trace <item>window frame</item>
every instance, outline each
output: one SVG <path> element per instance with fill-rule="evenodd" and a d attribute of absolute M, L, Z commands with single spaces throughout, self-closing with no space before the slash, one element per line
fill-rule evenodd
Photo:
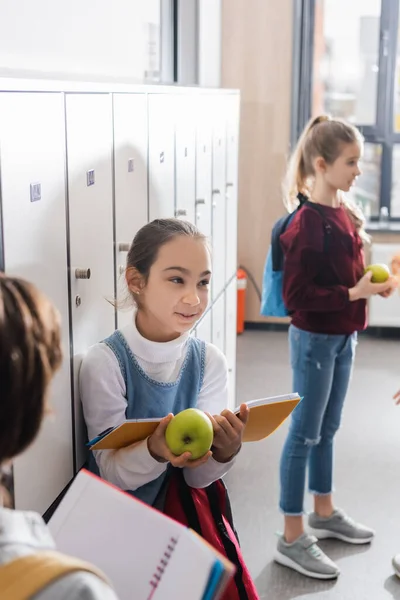
<path fill-rule="evenodd" d="M 381 12 L 379 36 L 379 70 L 377 88 L 376 117 L 374 125 L 355 123 L 362 133 L 367 143 L 380 144 L 382 148 L 381 159 L 381 170 L 379 204 L 379 211 L 383 206 L 388 208 L 390 221 L 400 223 L 400 217 L 391 217 L 391 201 L 393 158 L 393 150 L 396 144 L 400 144 L 400 132 L 395 132 L 394 113 L 394 100 L 399 20 L 399 0 L 381 0 Z M 293 38 L 291 136 L 290 142 L 293 148 L 311 115 L 313 82 L 314 30 L 316 6 L 317 0 L 293 0 Z M 379 221 L 379 216 L 372 216 L 370 222 Z"/>

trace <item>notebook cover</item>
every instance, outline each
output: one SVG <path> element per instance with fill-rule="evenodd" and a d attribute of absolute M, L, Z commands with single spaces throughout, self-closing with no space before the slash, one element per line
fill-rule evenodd
<path fill-rule="evenodd" d="M 249 412 L 249 418 L 243 436 L 243 442 L 251 442 L 258 441 L 267 437 L 273 433 L 288 417 L 301 400 L 300 397 L 273 403 L 269 403 L 251 408 Z"/>
<path fill-rule="evenodd" d="M 141 422 L 128 422 L 124 423 L 91 447 L 92 450 L 111 449 L 119 449 L 141 441 L 145 439 L 154 432 L 160 421 L 143 421 Z"/>

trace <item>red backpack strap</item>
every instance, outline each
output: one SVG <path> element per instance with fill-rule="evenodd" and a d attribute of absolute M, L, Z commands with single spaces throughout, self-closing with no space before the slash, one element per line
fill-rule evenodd
<path fill-rule="evenodd" d="M 212 515 L 220 533 L 222 542 L 228 559 L 235 565 L 236 569 L 234 579 L 240 600 L 249 600 L 245 585 L 243 579 L 243 566 L 237 552 L 236 546 L 230 536 L 225 524 L 223 516 L 227 519 L 235 535 L 237 536 L 233 523 L 231 510 L 228 515 L 225 510 L 225 514 L 222 514 L 219 491 L 221 488 L 225 496 L 225 509 L 228 501 L 230 508 L 230 503 L 228 499 L 227 491 L 222 481 L 218 480 L 206 488 L 206 491 L 209 502 Z"/>
<path fill-rule="evenodd" d="M 200 522 L 194 501 L 191 492 L 191 488 L 187 484 L 184 478 L 183 474 L 182 469 L 178 469 L 178 472 L 176 473 L 178 489 L 179 498 L 188 523 L 189 528 L 192 529 L 201 536 L 203 537 Z"/>
<path fill-rule="evenodd" d="M 233 521 L 233 517 L 231 505 L 229 496 L 227 488 L 223 480 L 218 480 L 218 485 L 220 489 L 221 495 L 223 495 L 223 513 L 234 533 L 240 546 L 240 542 L 238 534 Z"/>
<path fill-rule="evenodd" d="M 249 599 L 243 579 L 243 567 L 238 555 L 234 541 L 231 538 L 225 524 L 223 514 L 228 521 L 234 531 L 231 511 L 225 514 L 229 502 L 226 489 L 223 483 L 220 480 L 213 483 L 205 489 L 212 518 L 214 522 L 227 557 L 234 565 L 236 569 L 234 580 L 239 598 L 239 600 L 249 600 Z M 175 475 L 176 476 L 179 499 L 187 520 L 188 526 L 202 536 L 200 521 L 192 495 L 191 489 L 187 484 L 184 478 L 182 470 L 178 469 Z M 224 500 L 224 505 L 221 511 L 220 492 L 221 490 Z"/>

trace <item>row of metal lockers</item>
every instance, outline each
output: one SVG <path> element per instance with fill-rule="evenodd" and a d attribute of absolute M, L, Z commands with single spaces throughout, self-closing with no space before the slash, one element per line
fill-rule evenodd
<path fill-rule="evenodd" d="M 3 268 L 8 272 L 31 280 L 53 299 L 63 318 L 64 365 L 54 380 L 50 399 L 55 416 L 46 419 L 39 439 L 14 465 L 15 507 L 44 513 L 66 486 L 86 458 L 84 447 L 85 433 L 77 387 L 77 377 L 82 356 L 91 345 L 105 338 L 118 326 L 123 326 L 130 317 L 130 312 L 116 312 L 108 300 L 122 292 L 122 275 L 129 246 L 137 230 L 153 218 L 176 216 L 193 221 L 211 240 L 213 259 L 213 278 L 210 309 L 197 329 L 197 334 L 219 346 L 226 353 L 230 370 L 231 404 L 235 404 L 236 320 L 237 191 L 239 96 L 236 92 L 151 88 L 133 88 L 126 92 L 5 91 L 0 93 L 0 153 Z"/>

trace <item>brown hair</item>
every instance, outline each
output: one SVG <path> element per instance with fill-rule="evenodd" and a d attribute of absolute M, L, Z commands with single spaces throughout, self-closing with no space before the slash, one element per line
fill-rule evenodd
<path fill-rule="evenodd" d="M 299 204 L 297 197 L 298 193 L 310 196 L 312 184 L 312 179 L 315 175 L 313 161 L 320 156 L 330 165 L 334 163 L 341 153 L 344 144 L 357 143 L 361 148 L 365 139 L 357 128 L 342 120 L 332 118 L 326 115 L 322 115 L 310 120 L 303 132 L 292 155 L 290 160 L 284 185 L 285 203 L 291 213 Z M 342 196 L 342 203 L 360 235 L 365 240 L 369 239 L 364 230 L 365 219 L 362 213 L 354 203 Z"/>
<path fill-rule="evenodd" d="M 0 464 L 6 460 L 15 457 L 27 448 L 37 435 L 43 418 L 47 389 L 53 375 L 60 365 L 62 358 L 59 314 L 53 305 L 36 287 L 24 280 L 0 274 L 0 382 L 1 387 L 0 420 Z"/>
<path fill-rule="evenodd" d="M 150 272 L 151 267 L 157 259 L 158 254 L 161 247 L 179 236 L 186 236 L 198 240 L 206 242 L 206 236 L 199 231 L 196 226 L 187 221 L 170 218 L 171 219 L 156 219 L 142 227 L 135 236 L 129 250 L 127 257 L 127 270 L 134 269 L 142 277 L 144 282 L 147 282 Z M 138 298 L 134 297 L 135 302 L 138 303 Z"/>

